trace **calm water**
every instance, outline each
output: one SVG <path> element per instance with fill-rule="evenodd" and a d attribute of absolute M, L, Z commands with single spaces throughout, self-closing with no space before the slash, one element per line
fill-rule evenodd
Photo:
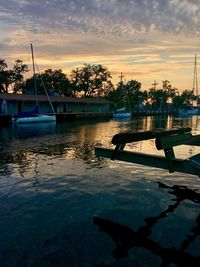
<path fill-rule="evenodd" d="M 162 255 L 150 251 L 157 243 L 164 250 L 184 251 L 193 256 L 200 256 L 200 218 L 200 181 L 198 177 L 178 173 L 173 174 L 157 169 L 105 159 L 96 159 L 94 153 L 94 145 L 101 145 L 112 148 L 111 139 L 115 133 L 130 131 L 134 132 L 162 128 L 168 129 L 179 126 L 184 127 L 192 127 L 194 134 L 200 134 L 200 117 L 195 116 L 188 118 L 142 118 L 138 120 L 126 121 L 85 121 L 67 122 L 62 124 L 41 126 L 41 125 L 0 128 L 0 234 L 0 266 L 13 267 L 44 267 L 81 266 L 86 267 L 99 266 L 160 266 L 162 262 Z M 123 238 L 126 234 L 123 226 L 129 227 L 130 231 L 143 233 L 139 240 L 147 238 L 155 242 L 144 248 L 143 244 L 134 243 L 135 247 L 130 249 L 127 256 L 121 257 L 112 251 L 117 247 L 112 237 Z M 159 154 L 155 148 L 153 140 L 137 143 L 133 143 L 126 147 L 132 150 Z M 184 158 L 200 152 L 199 147 L 181 146 L 175 150 L 177 157 Z M 100 232 L 98 225 L 93 222 L 93 218 L 97 216 L 108 220 Z M 159 182 L 163 183 L 169 187 L 159 186 Z M 196 189 L 198 191 L 187 191 L 187 188 Z M 181 198 L 180 192 L 188 194 Z M 116 228 L 116 221 L 122 226 Z M 144 228 L 149 230 L 144 234 Z"/>

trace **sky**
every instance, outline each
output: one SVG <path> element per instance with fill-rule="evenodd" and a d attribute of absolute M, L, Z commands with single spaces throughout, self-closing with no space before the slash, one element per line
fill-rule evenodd
<path fill-rule="evenodd" d="M 157 88 L 161 88 L 163 80 L 168 80 L 172 85 L 181 91 L 187 89 L 191 90 L 193 85 L 194 58 L 197 53 L 197 73 L 199 73 L 198 64 L 198 53 L 200 56 L 200 0 L 194 0 L 78 0 L 0 0 L 0 58 L 5 59 L 11 69 L 16 59 L 20 59 L 29 66 L 30 71 L 28 75 L 32 75 L 31 70 L 31 55 L 30 44 L 33 43 L 35 60 L 41 72 L 49 68 L 54 69 L 61 69 L 65 73 L 69 75 L 72 69 L 81 68 L 85 64 L 100 64 L 106 67 L 111 73 L 114 85 L 120 81 L 120 72 L 124 77 L 124 82 L 131 80 L 136 80 L 142 83 L 142 89 L 149 89 L 156 80 Z"/>

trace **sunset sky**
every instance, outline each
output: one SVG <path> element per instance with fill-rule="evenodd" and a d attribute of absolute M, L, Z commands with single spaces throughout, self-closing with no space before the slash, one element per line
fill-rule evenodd
<path fill-rule="evenodd" d="M 5 59 L 11 69 L 15 60 L 20 59 L 31 67 L 30 43 L 33 43 L 36 61 L 41 71 L 48 68 L 57 69 L 62 69 L 64 73 L 69 74 L 71 70 L 81 66 L 85 63 L 105 65 L 111 73 L 115 85 L 118 81 L 121 71 L 127 80 L 136 79 L 142 83 L 142 89 L 147 89 L 151 87 L 155 79 L 158 84 L 157 88 L 161 87 L 163 80 L 169 80 L 171 84 L 180 90 L 192 89 L 194 62 L 194 54 L 200 55 L 200 0 L 82 0 L 0 0 L 0 58 Z"/>

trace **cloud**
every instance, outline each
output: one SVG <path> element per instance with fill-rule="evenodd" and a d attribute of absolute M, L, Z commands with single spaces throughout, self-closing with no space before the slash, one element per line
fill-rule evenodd
<path fill-rule="evenodd" d="M 93 63 L 100 63 L 104 64 L 115 73 L 123 71 L 127 73 L 127 75 L 135 73 L 143 75 L 144 78 L 151 73 L 163 73 L 166 71 L 171 74 L 178 67 L 192 65 L 191 56 L 195 52 L 199 50 L 200 24 L 200 5 L 198 0 L 122 0 L 36 0 L 32 1 L 28 0 L 0 0 L 0 39 L 1 57 L 6 58 L 10 62 L 18 58 L 22 58 L 24 62 L 30 63 L 30 43 L 34 43 L 34 49 L 39 62 L 44 68 L 47 66 L 68 69 L 84 62 Z M 188 62 L 185 57 L 191 57 Z M 149 80 L 153 77 L 149 75 Z"/>
<path fill-rule="evenodd" d="M 39 1 L 41 0 L 29 1 L 22 1 L 16 0 L 4 1 L 0 3 L 2 15 L 0 17 L 3 21 L 8 23 L 8 19 L 12 25 L 18 27 L 22 26 L 26 29 L 33 32 L 51 32 L 55 30 L 59 32 L 74 31 L 82 33 L 90 33 L 107 35 L 120 38 L 123 37 L 127 38 L 136 37 L 140 34 L 144 39 L 144 34 L 153 31 L 161 31 L 179 34 L 187 32 L 199 34 L 200 21 L 197 19 L 200 14 L 200 8 L 199 1 L 176 0 L 162 1 L 154 0 L 151 1 L 147 0 L 95 0 L 91 1 L 81 0 L 67 1 L 57 0 Z"/>

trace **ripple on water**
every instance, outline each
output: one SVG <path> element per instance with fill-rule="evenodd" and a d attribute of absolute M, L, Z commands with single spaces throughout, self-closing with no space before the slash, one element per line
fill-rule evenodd
<path fill-rule="evenodd" d="M 124 131 L 128 129 L 136 131 L 137 125 L 126 122 L 110 122 L 97 125 L 89 125 L 85 128 L 79 125 L 70 132 L 39 136 L 32 136 L 26 139 L 14 139 L 7 143 L 3 156 L 0 161 L 0 244 L 0 266 L 7 267 L 27 266 L 31 267 L 40 266 L 44 267 L 81 266 L 138 266 L 161 266 L 161 260 L 153 254 L 141 248 L 135 248 L 130 251 L 129 257 L 120 262 L 115 260 L 112 254 L 114 243 L 110 237 L 99 231 L 93 223 L 93 216 L 99 216 L 130 227 L 135 231 L 152 219 L 157 222 L 152 227 L 152 232 L 149 237 L 163 246 L 179 248 L 181 242 L 187 235 L 198 224 L 199 204 L 191 201 L 184 201 L 174 210 L 162 217 L 162 212 L 175 203 L 175 196 L 169 193 L 167 188 L 159 188 L 158 181 L 170 186 L 178 185 L 200 190 L 199 178 L 178 173 L 172 174 L 159 169 L 149 168 L 138 165 L 107 160 L 95 159 L 93 150 L 95 143 L 112 147 L 111 140 L 112 135 L 120 131 Z M 143 143 L 142 146 L 137 143 L 126 147 L 137 151 L 146 150 L 155 153 L 155 148 L 152 142 Z M 194 254 L 199 255 L 200 241 L 197 237 L 187 250 Z M 182 152 L 177 152 L 182 156 L 189 155 L 184 146 Z M 144 124 L 151 125 L 150 121 L 146 120 Z M 193 153 L 198 150 L 193 150 L 188 153 Z"/>

